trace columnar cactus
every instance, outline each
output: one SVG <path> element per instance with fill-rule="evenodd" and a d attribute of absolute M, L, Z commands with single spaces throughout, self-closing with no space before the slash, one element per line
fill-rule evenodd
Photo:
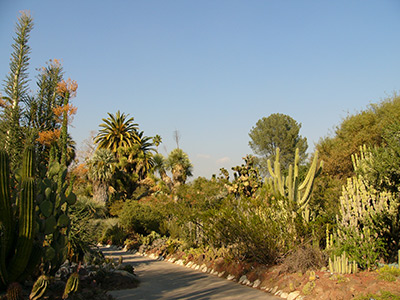
<path fill-rule="evenodd" d="M 287 200 L 286 203 L 282 203 L 295 213 L 302 215 L 304 220 L 308 221 L 310 216 L 310 212 L 308 208 L 308 204 L 310 199 L 314 181 L 322 169 L 322 161 L 318 163 L 318 152 L 316 151 L 311 165 L 303 182 L 299 183 L 299 149 L 296 149 L 294 166 L 290 164 L 289 169 L 288 176 L 283 176 L 281 173 L 280 160 L 279 162 L 280 151 L 277 147 L 276 157 L 273 169 L 270 160 L 267 161 L 268 165 L 268 170 L 271 177 L 267 178 L 266 180 L 275 193 Z"/>
<path fill-rule="evenodd" d="M 23 171 L 21 175 L 21 180 L 20 189 L 18 194 L 18 201 L 15 202 L 10 192 L 9 161 L 7 153 L 0 151 L 0 206 L 1 222 L 0 226 L 2 233 L 0 247 L 0 286 L 6 286 L 10 283 L 19 280 L 24 274 L 26 269 L 30 263 L 33 245 L 35 222 L 35 192 L 34 167 L 34 151 L 31 147 L 24 152 L 23 167 Z M 11 207 L 11 203 L 17 203 L 18 218 Z M 18 227 L 14 228 L 17 218 L 18 220 Z"/>
<path fill-rule="evenodd" d="M 353 274 L 357 273 L 358 269 L 357 263 L 354 261 L 350 262 L 346 255 L 346 252 L 343 252 L 341 256 L 334 256 L 333 261 L 330 257 L 329 260 L 329 268 L 331 273 L 346 274 Z"/>

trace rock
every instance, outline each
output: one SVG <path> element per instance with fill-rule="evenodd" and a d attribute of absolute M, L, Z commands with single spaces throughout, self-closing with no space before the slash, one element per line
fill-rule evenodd
<path fill-rule="evenodd" d="M 286 299 L 288 298 L 288 293 L 284 292 L 282 292 L 280 296 L 281 298 Z"/>
<path fill-rule="evenodd" d="M 235 278 L 235 276 L 230 274 L 227 276 L 227 280 L 234 280 Z"/>
<path fill-rule="evenodd" d="M 186 263 L 186 267 L 190 267 L 189 268 L 193 265 L 193 263 L 191 260 L 187 265 Z"/>
<path fill-rule="evenodd" d="M 275 286 L 270 292 L 270 293 L 275 294 L 278 290 L 278 286 Z"/>
<path fill-rule="evenodd" d="M 297 298 L 300 294 L 300 293 L 299 291 L 295 291 L 291 293 L 290 293 L 287 298 L 289 300 L 293 300 Z"/>
<path fill-rule="evenodd" d="M 223 272 L 218 273 L 218 277 L 223 277 L 225 275 L 225 271 L 221 271 Z"/>
<path fill-rule="evenodd" d="M 247 279 L 247 276 L 246 275 L 242 275 L 244 276 L 241 276 L 238 282 L 241 284 L 246 284 L 244 283 Z"/>
<path fill-rule="evenodd" d="M 117 274 L 119 274 L 125 277 L 127 277 L 131 279 L 134 279 L 135 281 L 136 277 L 136 276 L 126 271 L 122 270 L 115 270 L 114 272 Z"/>
<path fill-rule="evenodd" d="M 260 286 L 261 282 L 258 278 L 257 281 L 256 279 L 253 285 L 253 288 L 258 288 Z"/>

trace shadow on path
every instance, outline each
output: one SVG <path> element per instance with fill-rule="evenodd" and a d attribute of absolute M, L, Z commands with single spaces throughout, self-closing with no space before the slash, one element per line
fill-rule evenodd
<path fill-rule="evenodd" d="M 140 281 L 140 286 L 134 289 L 113 291 L 108 293 L 117 299 L 148 300 L 158 299 L 165 300 L 176 300 L 181 299 L 192 300 L 196 299 L 203 300 L 230 299 L 234 300 L 238 299 L 243 300 L 249 299 L 253 300 L 262 299 L 268 300 L 281 299 L 262 291 L 238 284 L 234 282 L 177 265 L 168 262 L 155 260 L 135 254 L 135 255 L 127 253 L 121 250 L 110 250 L 107 248 L 101 248 L 105 256 L 111 257 L 117 261 L 120 256 L 124 257 L 122 262 L 132 264 Z"/>

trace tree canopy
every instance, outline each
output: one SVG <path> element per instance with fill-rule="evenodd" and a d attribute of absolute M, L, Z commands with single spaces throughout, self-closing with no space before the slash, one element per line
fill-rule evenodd
<path fill-rule="evenodd" d="M 259 165 L 262 171 L 265 173 L 268 159 L 275 160 L 276 148 L 280 148 L 281 164 L 283 169 L 287 169 L 294 159 L 296 148 L 299 148 L 300 162 L 304 161 L 306 159 L 307 139 L 298 134 L 302 125 L 289 116 L 284 114 L 276 113 L 257 121 L 256 125 L 251 130 L 249 134 L 250 140 L 249 145 L 256 155 L 258 155 Z"/>

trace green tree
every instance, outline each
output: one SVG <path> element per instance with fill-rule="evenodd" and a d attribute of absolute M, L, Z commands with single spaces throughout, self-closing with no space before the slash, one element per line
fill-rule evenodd
<path fill-rule="evenodd" d="M 144 132 L 142 130 L 138 135 L 139 139 L 138 148 L 136 156 L 136 172 L 141 180 L 145 178 L 154 165 L 153 153 L 151 152 L 155 152 L 157 151 L 153 148 L 154 144 L 153 139 L 150 137 L 144 136 Z"/>
<path fill-rule="evenodd" d="M 173 185 L 171 178 L 167 175 L 166 168 L 167 170 L 166 164 L 166 160 L 162 154 L 156 153 L 153 158 L 154 163 L 153 168 L 154 171 L 158 171 L 161 179 L 168 188 L 170 190 L 172 189 Z"/>
<path fill-rule="evenodd" d="M 101 129 L 98 134 L 95 138 L 95 143 L 97 143 L 99 148 L 105 148 L 110 149 L 113 153 L 117 153 L 119 148 L 124 148 L 131 147 L 139 141 L 138 132 L 138 124 L 134 123 L 134 117 L 128 118 L 128 116 L 123 113 L 121 114 L 119 110 L 115 115 L 108 113 L 109 118 L 105 119 L 102 119 L 104 123 L 100 124 Z"/>
<path fill-rule="evenodd" d="M 165 163 L 168 170 L 170 170 L 172 174 L 173 182 L 175 187 L 185 183 L 188 177 L 192 176 L 193 165 L 191 163 L 187 154 L 182 150 L 178 148 L 172 150 L 169 155 Z"/>
<path fill-rule="evenodd" d="M 351 178 L 355 174 L 351 157 L 360 151 L 360 147 L 364 145 L 371 149 L 378 147 L 383 154 L 388 149 L 384 150 L 385 144 L 385 133 L 392 124 L 394 120 L 400 120 L 400 97 L 396 94 L 383 100 L 378 103 L 369 105 L 366 109 L 360 111 L 355 114 L 347 116 L 336 128 L 333 134 L 320 140 L 315 148 L 319 151 L 320 158 L 324 161 L 324 167 L 322 173 L 316 180 L 316 186 L 314 190 L 314 200 L 322 205 L 322 211 L 328 213 L 330 218 L 334 218 L 338 211 L 338 200 L 342 191 L 342 187 L 346 182 L 347 178 Z M 390 171 L 391 167 L 386 166 L 382 166 L 381 170 L 385 169 Z M 382 160 L 377 157 L 376 162 Z"/>
<path fill-rule="evenodd" d="M 13 50 L 10 61 L 10 72 L 6 77 L 4 90 L 6 103 L 5 104 L 2 133 L 3 147 L 7 149 L 11 158 L 12 170 L 19 166 L 20 158 L 22 153 L 24 132 L 21 122 L 22 110 L 20 103 L 26 100 L 28 96 L 28 72 L 30 48 L 28 42 L 30 33 L 33 28 L 33 18 L 27 13 L 23 11 L 16 25 L 16 35 L 12 46 Z"/>
<path fill-rule="evenodd" d="M 267 159 L 275 160 L 276 150 L 280 148 L 281 166 L 285 171 L 294 160 L 296 149 L 299 148 L 300 162 L 304 162 L 306 158 L 307 143 L 307 139 L 299 135 L 301 125 L 292 118 L 290 116 L 278 113 L 275 113 L 266 118 L 264 117 L 256 122 L 256 126 L 252 128 L 249 134 L 250 140 L 249 145 L 254 152 L 258 156 L 260 168 L 263 173 L 267 173 Z"/>
<path fill-rule="evenodd" d="M 157 134 L 157 135 L 153 137 L 153 143 L 156 147 L 158 153 L 158 148 L 159 146 L 162 142 L 162 138 L 161 136 Z"/>
<path fill-rule="evenodd" d="M 57 91 L 57 86 L 63 79 L 63 68 L 57 59 L 48 61 L 45 67 L 41 68 L 36 78 L 37 79 L 36 83 L 38 88 L 37 95 L 30 97 L 26 103 L 26 113 L 27 124 L 31 129 L 31 138 L 39 142 L 38 144 L 37 142 L 39 169 L 42 175 L 46 172 L 46 167 L 49 157 L 50 148 L 56 144 L 60 131 L 60 124 L 58 119 L 54 112 L 55 107 L 63 106 L 62 99 Z"/>
<path fill-rule="evenodd" d="M 94 199 L 104 203 L 106 203 L 108 199 L 108 188 L 114 173 L 116 160 L 114 154 L 108 149 L 98 149 L 91 158 L 88 162 L 89 171 L 88 173 L 89 179 L 93 180 L 93 195 Z"/>

